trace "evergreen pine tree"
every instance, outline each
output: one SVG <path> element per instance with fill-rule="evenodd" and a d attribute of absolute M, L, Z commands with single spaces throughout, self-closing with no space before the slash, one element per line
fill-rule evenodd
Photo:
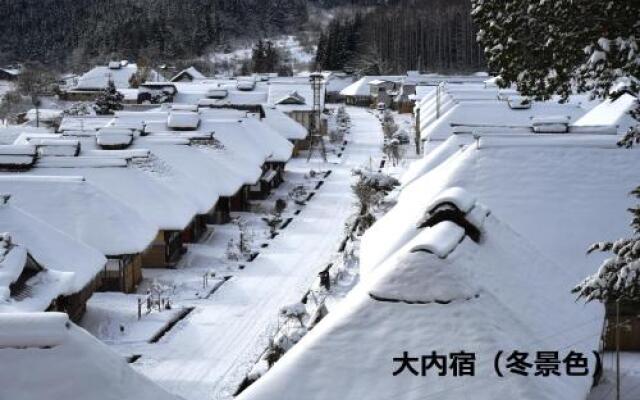
<path fill-rule="evenodd" d="M 114 81 L 109 81 L 107 87 L 100 94 L 96 100 L 94 107 L 96 114 L 101 115 L 109 115 L 114 113 L 114 111 L 118 111 L 123 109 L 123 104 L 124 97 L 122 93 L 118 92 L 113 82 Z"/>

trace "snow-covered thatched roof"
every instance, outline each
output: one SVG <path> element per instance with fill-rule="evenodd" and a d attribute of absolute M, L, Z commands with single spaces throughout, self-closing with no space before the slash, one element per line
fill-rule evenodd
<path fill-rule="evenodd" d="M 283 137 L 290 140 L 301 140 L 307 138 L 308 132 L 306 128 L 279 110 L 274 106 L 264 106 L 265 117 L 262 121 Z"/>
<path fill-rule="evenodd" d="M 304 81 L 284 81 L 270 82 L 268 86 L 268 97 L 267 104 L 275 106 L 284 111 L 291 111 L 298 110 L 305 111 L 312 110 L 314 102 L 312 86 L 308 80 Z M 321 96 L 321 107 L 324 108 L 324 95 Z M 325 89 L 324 84 L 321 89 L 321 92 L 324 93 Z"/>
<path fill-rule="evenodd" d="M 442 141 L 448 138 L 453 132 L 452 125 L 469 125 L 472 130 L 474 125 L 485 126 L 492 126 L 495 131 L 502 129 L 517 128 L 530 129 L 534 118 L 551 116 L 564 118 L 571 121 L 576 120 L 587 111 L 579 105 L 567 104 L 559 104 L 552 102 L 534 102 L 529 109 L 515 110 L 510 108 L 505 100 L 485 100 L 452 102 L 450 107 L 444 107 L 445 111 L 441 110 L 440 117 L 430 123 L 424 122 L 421 115 L 421 137 L 423 141 Z M 427 122 L 430 116 L 425 116 Z"/>
<path fill-rule="evenodd" d="M 365 76 L 340 91 L 340 94 L 344 96 L 370 96 L 370 89 L 369 84 L 374 81 L 392 81 L 394 82 L 402 80 L 402 76 Z"/>
<path fill-rule="evenodd" d="M 534 354 L 541 349 L 555 349 L 564 357 L 571 350 L 588 354 L 590 367 L 596 365 L 591 351 L 598 350 L 604 315 L 602 306 L 577 303 L 570 289 L 596 268 L 605 255 L 584 256 L 591 242 L 629 236 L 627 208 L 633 204 L 627 194 L 633 187 L 640 160 L 636 150 L 617 149 L 615 137 L 598 135 L 532 135 L 482 136 L 470 146 L 452 136 L 449 157 L 441 156 L 439 163 L 432 160 L 430 171 L 418 176 L 401 191 L 396 206 L 365 233 L 360 249 L 361 283 L 346 299 L 273 367 L 266 375 L 240 395 L 242 400 L 351 398 L 400 399 L 518 398 L 536 400 L 583 400 L 591 388 L 592 377 L 519 377 L 506 372 L 505 378 L 497 378 L 492 365 L 498 351 L 504 351 L 503 360 L 514 349 Z M 408 372 L 393 377 L 392 373 L 400 366 L 392 361 L 407 351 L 412 358 L 431 354 L 431 350 L 445 355 L 462 350 L 476 354 L 476 375 L 461 386 L 462 377 L 438 376 L 431 369 L 426 376 L 417 377 Z M 470 228 L 455 222 L 424 223 L 427 213 L 436 211 L 438 204 L 455 204 L 464 219 L 479 231 L 479 240 L 473 240 Z M 579 327 L 582 340 L 563 334 Z"/>
<path fill-rule="evenodd" d="M 245 130 L 248 134 L 248 138 L 254 142 L 255 146 L 265 149 L 268 152 L 267 161 L 282 162 L 286 162 L 291 159 L 293 151 L 293 145 L 285 138 L 281 135 L 268 124 L 263 122 L 256 118 L 246 118 L 240 121 L 244 126 Z"/>
<path fill-rule="evenodd" d="M 153 224 L 157 230 L 182 230 L 186 228 L 197 213 L 196 205 L 181 193 L 160 179 L 156 179 L 137 168 L 129 167 L 110 167 L 106 166 L 94 167 L 78 165 L 74 167 L 69 164 L 65 169 L 54 165 L 33 169 L 29 174 L 44 174 L 52 176 L 68 176 L 81 175 L 90 183 L 134 210 L 146 220 Z M 110 151 L 99 157 L 109 157 Z M 142 159 L 137 159 L 142 163 Z"/>
<path fill-rule="evenodd" d="M 12 194 L 11 200 L 13 204 L 36 218 L 43 220 L 72 237 L 99 250 L 106 255 L 113 256 L 142 253 L 156 236 L 157 228 L 129 206 L 108 195 L 80 176 L 38 176 L 15 173 L 0 175 L 0 192 Z"/>
<path fill-rule="evenodd" d="M 625 94 L 615 100 L 607 99 L 573 123 L 572 126 L 589 128 L 587 127 L 608 126 L 615 127 L 618 133 L 623 134 L 627 132 L 629 128 L 638 125 L 638 122 L 631 116 L 630 111 L 634 110 L 638 105 L 638 101 L 636 97 L 629 94 Z"/>
<path fill-rule="evenodd" d="M 172 82 L 180 82 L 189 81 L 189 82 L 202 80 L 207 79 L 202 73 L 192 66 L 188 68 L 181 71 L 169 80 Z"/>
<path fill-rule="evenodd" d="M 99 66 L 95 67 L 86 73 L 79 77 L 77 85 L 74 89 L 79 90 L 101 90 L 107 87 L 110 80 L 113 81 L 116 88 L 126 89 L 130 87 L 130 79 L 136 73 L 138 69 L 136 64 L 130 63 L 123 65 L 117 61 L 106 66 Z M 120 67 L 116 68 L 117 64 Z"/>
<path fill-rule="evenodd" d="M 251 386 L 240 396 L 240 400 L 295 399 L 334 399 L 355 398 L 417 400 L 433 397 L 444 400 L 466 398 L 498 399 L 513 398 L 532 400 L 583 399 L 591 388 L 591 377 L 524 378 L 506 373 L 505 379 L 497 377 L 492 362 L 499 351 L 510 353 L 513 349 L 535 353 L 540 348 L 560 349 L 567 345 L 565 336 L 556 334 L 585 321 L 583 306 L 575 303 L 568 292 L 565 301 L 556 298 L 565 291 L 566 276 L 560 267 L 540 253 L 527 241 L 496 216 L 490 215 L 482 223 L 483 240 L 478 244 L 464 236 L 464 230 L 450 222 L 443 222 L 431 228 L 425 228 L 384 263 L 370 280 L 360 285 L 328 316 L 262 378 Z M 449 365 L 449 354 L 463 352 L 475 354 L 475 372 L 473 377 L 453 377 L 450 369 L 446 376 L 438 376 L 438 368 L 432 368 L 423 376 L 414 376 L 408 369 L 394 377 L 400 366 L 393 358 L 401 358 L 406 351 L 410 357 L 429 356 L 433 351 L 446 357 Z M 592 338 L 574 345 L 571 349 L 589 354 L 598 345 L 601 321 L 587 326 L 581 332 L 594 333 Z M 431 254 L 416 248 L 436 248 L 439 254 Z M 419 361 L 411 365 L 421 374 L 421 365 Z M 603 313 L 591 309 L 590 319 Z M 467 378 L 467 384 L 459 383 Z"/>
<path fill-rule="evenodd" d="M 34 400 L 65 400 L 79 398 L 98 400 L 116 400 L 128 398 L 140 400 L 180 400 L 177 396 L 168 393 L 129 366 L 125 360 L 87 332 L 70 322 L 65 314 L 57 313 L 30 313 L 26 314 L 0 314 L 0 357 L 3 361 L 0 365 L 0 384 L 3 396 L 9 399 Z"/>
<path fill-rule="evenodd" d="M 45 269 L 33 283 L 30 296 L 20 301 L 0 302 L 0 312 L 29 311 L 44 311 L 54 299 L 61 295 L 69 295 L 80 291 L 95 278 L 105 265 L 106 260 L 100 252 L 76 240 L 45 222 L 11 205 L 10 200 L 9 203 L 0 205 L 0 232 L 8 232 L 12 242 L 35 259 L 37 263 Z M 5 272 L 4 267 L 0 267 Z"/>

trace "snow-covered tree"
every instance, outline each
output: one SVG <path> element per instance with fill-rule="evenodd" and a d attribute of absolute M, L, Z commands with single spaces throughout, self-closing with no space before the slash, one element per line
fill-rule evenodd
<path fill-rule="evenodd" d="M 640 3 L 636 0 L 597 1 L 593 0 L 562 0 L 533 2 L 522 0 L 473 0 L 473 16 L 479 27 L 478 40 L 483 45 L 489 67 L 492 71 L 500 76 L 499 84 L 505 87 L 515 83 L 522 93 L 540 99 L 548 99 L 556 93 L 565 101 L 570 94 L 576 92 L 589 93 L 598 98 L 614 98 L 626 92 L 638 96 L 640 89 L 640 52 L 638 46 L 640 35 Z M 639 129 L 631 130 L 620 144 L 626 146 L 640 142 Z"/>
<path fill-rule="evenodd" d="M 122 110 L 124 97 L 122 93 L 118 92 L 112 80 L 108 82 L 108 87 L 103 90 L 98 97 L 95 102 L 94 108 L 97 115 L 107 115 L 112 114 L 116 111 Z"/>
<path fill-rule="evenodd" d="M 640 22 L 637 17 L 640 10 L 640 4 L 635 0 L 598 1 L 594 0 L 566 0 L 544 1 L 508 0 L 473 0 L 473 16 L 479 27 L 478 39 L 484 49 L 490 69 L 501 77 L 500 83 L 505 86 L 515 83 L 524 94 L 546 99 L 557 93 L 566 98 L 574 91 L 589 92 L 598 97 L 610 97 L 612 87 L 619 82 L 627 83 L 627 89 L 637 94 L 639 87 L 640 57 L 637 41 L 640 31 Z"/>
<path fill-rule="evenodd" d="M 615 98 L 625 92 L 640 96 L 640 53 L 637 41 L 640 37 L 640 3 L 636 0 L 565 0 L 543 1 L 509 0 L 473 0 L 473 16 L 479 27 L 478 40 L 483 46 L 490 69 L 500 76 L 498 85 L 505 87 L 515 84 L 522 93 L 540 100 L 559 94 L 563 101 L 574 92 L 589 93 L 595 98 Z M 640 260 L 640 219 L 637 208 L 633 209 L 635 238 L 595 244 L 589 251 L 611 251 L 615 255 L 604 263 L 595 275 L 589 277 L 573 290 L 582 298 L 606 302 L 636 297 L 640 286 L 636 269 Z M 640 142 L 640 130 L 637 126 L 629 131 L 619 144 L 628 147 Z M 640 187 L 633 192 L 640 194 Z M 635 118 L 640 115 L 636 109 Z"/>
<path fill-rule="evenodd" d="M 631 238 L 622 239 L 612 242 L 601 242 L 595 244 L 589 249 L 589 253 L 596 251 L 611 252 L 613 256 L 605 260 L 596 273 L 588 277 L 573 289 L 573 292 L 578 294 L 578 298 L 584 298 L 587 302 L 595 300 L 606 302 L 611 300 L 640 301 L 640 205 L 628 210 L 633 216 L 632 225 L 636 234 Z M 640 199 L 640 187 L 631 192 Z"/>

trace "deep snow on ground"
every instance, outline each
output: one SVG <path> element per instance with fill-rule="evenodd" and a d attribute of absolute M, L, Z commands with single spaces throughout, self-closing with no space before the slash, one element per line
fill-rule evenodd
<path fill-rule="evenodd" d="M 124 356 L 141 355 L 132 366 L 171 392 L 189 399 L 229 399 L 255 363 L 277 329 L 280 308 L 299 301 L 317 278 L 317 274 L 335 259 L 339 245 L 345 234 L 345 225 L 356 209 L 350 186 L 355 178 L 351 172 L 353 168 L 380 164 L 382 137 L 379 121 L 371 111 L 358 108 L 348 108 L 353 126 L 344 139 L 349 142 L 343 153 L 340 146 L 329 146 L 329 163 L 324 163 L 316 153 L 309 164 L 304 154 L 290 161 L 287 167 L 286 182 L 265 201 L 253 202 L 253 212 L 234 213 L 232 218 L 242 220 L 250 237 L 252 250 L 260 253 L 253 262 L 227 260 L 226 251 L 230 239 L 239 240 L 240 230 L 237 223 L 210 226 L 209 231 L 199 243 L 189 245 L 188 250 L 175 270 L 144 270 L 145 279 L 137 295 L 98 295 L 91 300 L 85 322 L 88 328 Z M 137 299 L 155 285 L 165 287 L 172 300 L 173 311 L 154 311 L 137 322 Z M 262 217 L 268 214 L 277 198 L 289 199 L 281 219 L 294 218 L 273 240 Z M 147 343 L 149 339 L 183 307 L 194 307 L 194 311 L 178 323 L 156 343 Z M 291 189 L 299 185 L 316 194 L 304 205 L 297 205 L 287 197 Z M 342 291 L 346 292 L 358 281 L 356 276 L 346 276 L 342 281 Z M 205 273 L 208 278 L 207 288 L 203 287 Z M 320 173 L 310 177 L 311 169 Z M 97 323 L 98 317 L 107 322 Z M 332 171 L 325 179 L 323 173 Z M 325 182 L 316 189 L 319 181 Z"/>
<path fill-rule="evenodd" d="M 621 367 L 621 394 L 620 399 L 625 400 L 640 399 L 640 353 L 623 352 L 620 359 Z M 592 390 L 587 400 L 614 400 L 616 395 L 615 352 L 606 352 L 603 358 L 604 375 L 599 385 Z"/>

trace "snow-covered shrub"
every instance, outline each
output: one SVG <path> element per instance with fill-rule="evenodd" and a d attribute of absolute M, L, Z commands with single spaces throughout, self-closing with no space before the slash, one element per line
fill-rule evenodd
<path fill-rule="evenodd" d="M 250 232 L 247 222 L 244 219 L 240 218 L 237 221 L 240 234 L 239 236 L 238 247 L 240 253 L 244 259 L 248 259 L 251 257 L 252 253 L 254 237 L 253 232 Z"/>
<path fill-rule="evenodd" d="M 304 326 L 303 319 L 307 313 L 306 306 L 301 303 L 296 303 L 282 307 L 280 311 L 280 315 L 285 318 L 286 321 L 293 319 L 297 320 L 299 322 L 300 326 Z"/>
<path fill-rule="evenodd" d="M 225 253 L 226 258 L 231 261 L 239 261 L 241 258 L 241 253 L 239 249 L 239 247 L 235 240 L 232 238 L 227 242 L 227 247 Z"/>
<path fill-rule="evenodd" d="M 360 169 L 355 169 L 351 172 L 355 175 L 360 177 L 360 180 L 364 185 L 369 186 L 376 191 L 386 193 L 392 191 L 395 187 L 399 186 L 400 182 L 395 178 L 388 175 L 380 172 L 376 172 Z"/>
<path fill-rule="evenodd" d="M 304 204 L 309 194 L 307 190 L 304 186 L 300 185 L 295 187 L 290 191 L 288 195 L 291 200 L 295 203 L 299 205 Z"/>
<path fill-rule="evenodd" d="M 276 336 L 273 341 L 273 345 L 275 349 L 281 350 L 283 354 L 289 350 L 296 344 L 308 333 L 308 329 L 303 326 L 293 326 L 281 330 Z"/>
<path fill-rule="evenodd" d="M 95 102 L 94 109 L 97 115 L 108 115 L 112 114 L 116 111 L 119 111 L 123 109 L 124 94 L 118 92 L 113 82 L 114 81 L 109 81 L 108 87 L 103 90 L 98 96 Z"/>

